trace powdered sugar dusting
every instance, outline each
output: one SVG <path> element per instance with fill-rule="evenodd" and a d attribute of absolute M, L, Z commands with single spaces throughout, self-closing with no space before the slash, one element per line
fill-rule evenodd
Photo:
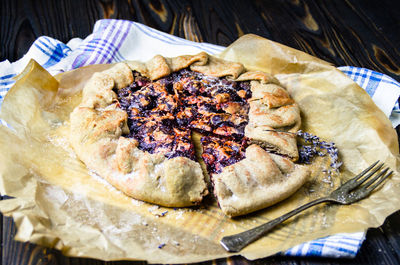
<path fill-rule="evenodd" d="M 122 192 L 118 190 L 112 185 L 103 178 L 96 173 L 95 171 L 91 170 L 89 170 L 89 175 L 93 177 L 97 182 L 99 182 L 105 186 L 109 189 L 115 192 L 122 194 Z"/>
<path fill-rule="evenodd" d="M 116 192 L 120 194 L 124 194 L 124 193 L 117 189 L 103 178 L 96 173 L 95 171 L 91 170 L 89 170 L 89 175 L 98 182 L 107 187 L 111 191 Z M 136 206 L 140 206 L 144 204 L 144 202 L 142 201 L 137 200 L 133 198 L 131 198 L 131 200 L 132 204 Z"/>
<path fill-rule="evenodd" d="M 47 135 L 47 140 L 52 144 L 57 147 L 61 147 L 63 150 L 67 152 L 69 156 L 73 158 L 77 158 L 77 157 L 69 142 L 68 138 L 66 137 L 55 135 Z"/>

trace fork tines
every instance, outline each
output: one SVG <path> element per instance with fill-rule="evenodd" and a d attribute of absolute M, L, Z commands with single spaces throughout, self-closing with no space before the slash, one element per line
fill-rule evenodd
<path fill-rule="evenodd" d="M 377 187 L 393 173 L 391 170 L 388 174 L 387 172 L 389 171 L 389 167 L 387 167 L 382 170 L 381 170 L 384 165 L 384 163 L 380 163 L 379 165 L 377 164 L 381 161 L 378 160 L 363 171 L 359 174 L 344 184 L 347 186 L 349 186 L 349 188 L 354 188 L 359 186 L 365 182 L 366 182 L 364 186 L 363 185 L 363 189 L 367 189 L 369 191 L 374 189 Z M 381 171 L 376 175 L 375 174 L 379 171 Z M 370 177 L 374 175 L 375 175 L 373 178 Z"/>

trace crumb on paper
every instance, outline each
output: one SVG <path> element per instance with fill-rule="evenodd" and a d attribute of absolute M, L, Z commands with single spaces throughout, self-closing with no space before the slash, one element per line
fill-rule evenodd
<path fill-rule="evenodd" d="M 183 217 L 183 213 L 184 211 L 183 210 L 179 210 L 178 212 L 177 210 L 176 219 L 175 217 L 176 220 L 185 218 Z"/>
<path fill-rule="evenodd" d="M 131 200 L 132 204 L 136 206 L 140 206 L 144 204 L 144 202 L 133 198 Z"/>
<path fill-rule="evenodd" d="M 159 209 L 161 207 L 157 205 L 152 205 L 154 206 L 150 206 L 148 209 L 149 212 L 153 212 Z"/>
<path fill-rule="evenodd" d="M 158 218 L 159 217 L 164 217 L 168 212 L 169 211 L 165 211 L 161 213 L 159 213 L 161 214 L 157 213 L 154 215 Z"/>
<path fill-rule="evenodd" d="M 157 246 L 159 247 L 157 248 L 161 249 L 167 245 L 164 243 L 161 244 Z"/>
<path fill-rule="evenodd" d="M 198 235 L 194 235 L 192 239 L 190 241 L 193 243 L 197 243 L 197 241 L 198 241 L 200 237 Z"/>
<path fill-rule="evenodd" d="M 168 211 L 169 210 L 164 210 L 166 209 L 157 205 L 154 205 L 150 207 L 149 206 L 148 211 L 152 214 L 157 218 L 164 217 L 167 215 Z"/>
<path fill-rule="evenodd" d="M 45 190 L 45 194 L 50 200 L 59 204 L 59 205 L 63 205 L 68 199 L 68 195 L 65 192 L 65 191 L 57 187 L 52 186 L 48 186 Z"/>

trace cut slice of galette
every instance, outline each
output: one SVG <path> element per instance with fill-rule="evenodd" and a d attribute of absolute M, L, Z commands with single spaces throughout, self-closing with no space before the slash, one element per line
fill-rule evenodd
<path fill-rule="evenodd" d="M 295 134 L 301 124 L 299 108 L 287 92 L 271 75 L 257 71 L 246 71 L 241 64 L 226 61 L 201 53 L 197 55 L 168 58 L 157 56 L 145 63 L 135 62 L 119 63 L 105 71 L 94 74 L 83 89 L 81 102 L 70 115 L 70 142 L 77 155 L 88 167 L 124 193 L 134 198 L 164 206 L 181 207 L 199 204 L 209 191 L 213 192 L 223 212 L 230 216 L 242 215 L 268 206 L 286 198 L 296 191 L 307 179 L 308 171 L 305 166 L 295 164 L 298 154 Z M 201 152 L 196 152 L 192 137 L 193 132 L 201 134 Z M 209 173 L 212 185 L 208 187 L 204 174 Z M 204 162 L 208 172 L 203 172 L 199 160 Z M 202 153 L 200 158 L 196 153 Z"/>

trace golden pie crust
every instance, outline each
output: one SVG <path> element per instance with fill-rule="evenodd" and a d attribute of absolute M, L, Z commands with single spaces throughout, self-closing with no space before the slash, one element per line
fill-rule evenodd
<path fill-rule="evenodd" d="M 214 193 L 223 212 L 230 216 L 242 215 L 271 205 L 288 197 L 304 184 L 309 174 L 307 167 L 293 163 L 298 159 L 297 146 L 295 132 L 299 129 L 301 122 L 299 107 L 275 78 L 266 73 L 255 71 L 246 71 L 242 64 L 223 60 L 210 56 L 205 53 L 195 55 L 166 58 L 158 55 L 146 63 L 136 62 L 118 63 L 108 70 L 94 74 L 83 89 L 81 102 L 70 115 L 70 142 L 77 155 L 88 167 L 124 193 L 136 199 L 168 207 L 183 207 L 199 204 L 209 192 L 200 163 L 185 157 L 166 158 L 162 153 L 150 153 L 139 149 L 137 140 L 123 136 L 129 133 L 127 122 L 128 117 L 126 112 L 119 108 L 117 96 L 113 89 L 121 89 L 133 83 L 133 71 L 137 71 L 143 76 L 155 80 L 185 68 L 216 77 L 224 77 L 237 81 L 250 81 L 252 96 L 249 101 L 250 108 L 248 116 L 249 120 L 245 128 L 245 135 L 253 143 L 247 147 L 245 159 L 226 167 L 218 174 L 212 176 Z M 241 110 L 232 104 L 227 106 L 226 112 L 233 114 Z"/>

